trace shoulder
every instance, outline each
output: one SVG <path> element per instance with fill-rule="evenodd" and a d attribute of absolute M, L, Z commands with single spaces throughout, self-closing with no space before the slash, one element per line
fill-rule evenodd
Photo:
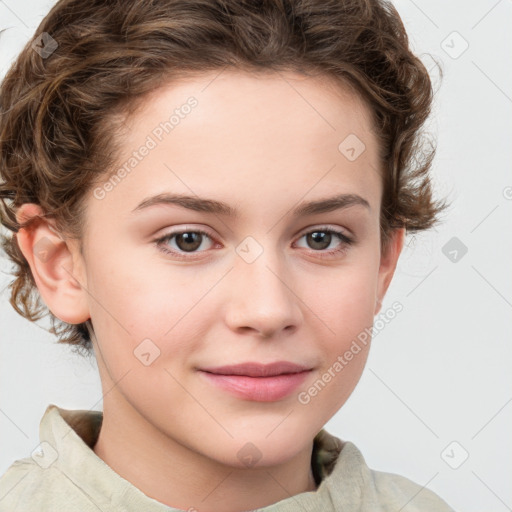
<path fill-rule="evenodd" d="M 93 511 L 97 512 L 97 507 L 68 479 L 55 466 L 43 467 L 36 463 L 33 458 L 29 457 L 14 461 L 4 474 L 0 476 L 0 512 L 12 512 L 32 510 L 61 510 L 63 506 L 68 510 L 78 510 L 86 512 Z"/>
<path fill-rule="evenodd" d="M 348 441 L 342 441 L 331 434 L 323 431 L 321 439 L 330 455 L 329 459 L 331 463 L 322 486 L 328 488 L 332 501 L 341 508 L 350 508 L 356 505 L 362 510 L 370 512 L 395 512 L 399 510 L 403 512 L 455 512 L 452 508 L 441 498 L 431 490 L 401 475 L 374 470 L 368 467 L 362 454 L 354 444 Z"/>
<path fill-rule="evenodd" d="M 376 494 L 385 506 L 384 510 L 391 511 L 401 510 L 404 512 L 454 512 L 454 509 L 447 504 L 443 499 L 425 486 L 423 486 L 401 475 L 369 469 Z"/>

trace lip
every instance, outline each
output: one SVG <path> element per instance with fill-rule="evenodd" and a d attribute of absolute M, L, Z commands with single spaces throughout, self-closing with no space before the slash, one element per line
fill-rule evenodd
<path fill-rule="evenodd" d="M 261 402 L 277 401 L 284 398 L 293 392 L 308 376 L 312 368 L 285 361 L 279 361 L 271 364 L 263 364 L 254 362 L 211 368 L 201 368 L 199 372 L 210 383 L 240 398 Z"/>
<path fill-rule="evenodd" d="M 252 377 L 267 377 L 285 374 L 302 372 L 311 369 L 311 367 L 287 361 L 277 361 L 272 363 L 264 364 L 257 362 L 247 362 L 233 365 L 229 365 L 217 367 L 212 367 L 200 368 L 200 370 L 215 374 L 230 375 L 240 375 Z"/>

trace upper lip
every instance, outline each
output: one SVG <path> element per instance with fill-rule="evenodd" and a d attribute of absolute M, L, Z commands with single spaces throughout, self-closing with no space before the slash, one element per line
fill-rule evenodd
<path fill-rule="evenodd" d="M 255 377 L 262 377 L 273 376 L 290 373 L 297 373 L 309 370 L 312 368 L 311 367 L 286 361 L 278 361 L 268 364 L 264 364 L 257 362 L 247 362 L 239 364 L 214 367 L 199 368 L 201 371 L 205 371 L 210 373 L 226 375 L 241 375 Z"/>

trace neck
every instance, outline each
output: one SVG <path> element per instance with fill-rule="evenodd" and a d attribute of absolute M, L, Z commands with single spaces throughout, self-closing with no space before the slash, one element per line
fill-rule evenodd
<path fill-rule="evenodd" d="M 104 402 L 102 427 L 94 449 L 95 454 L 121 476 L 148 496 L 168 506 L 184 510 L 195 509 L 205 512 L 234 512 L 264 507 L 303 492 L 315 491 L 316 487 L 311 468 L 311 458 L 313 442 L 291 459 L 277 466 L 261 468 L 241 468 L 226 465 L 193 450 L 154 427 L 128 405 L 119 395 Z"/>

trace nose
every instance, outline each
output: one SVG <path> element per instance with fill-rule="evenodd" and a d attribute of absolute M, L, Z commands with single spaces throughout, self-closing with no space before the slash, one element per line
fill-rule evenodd
<path fill-rule="evenodd" d="M 302 302 L 295 289 L 292 276 L 284 261 L 271 254 L 271 250 L 265 250 L 256 260 L 250 263 L 237 256 L 235 260 L 234 268 L 230 273 L 229 286 L 231 290 L 227 304 L 226 313 L 226 322 L 232 330 L 241 333 L 245 331 L 255 332 L 264 338 L 279 336 L 282 331 L 286 330 L 290 334 L 297 330 L 303 320 L 301 306 Z"/>

